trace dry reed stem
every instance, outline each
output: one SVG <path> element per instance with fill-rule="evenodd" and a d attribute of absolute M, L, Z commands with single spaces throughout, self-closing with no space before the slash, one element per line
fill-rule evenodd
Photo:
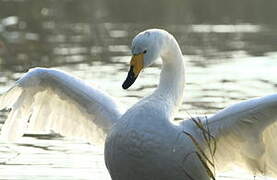
<path fill-rule="evenodd" d="M 195 123 L 196 127 L 200 129 L 201 130 L 201 134 L 203 137 L 204 141 L 206 144 L 208 148 L 208 152 L 206 153 L 201 146 L 201 142 L 200 144 L 197 139 L 191 134 L 185 131 L 182 132 L 189 137 L 193 143 L 196 148 L 196 152 L 192 152 L 195 153 L 202 165 L 205 169 L 209 177 L 214 180 L 216 179 L 215 176 L 216 172 L 215 171 L 215 167 L 214 158 L 216 150 L 216 142 L 215 138 L 211 135 L 210 130 L 208 126 L 207 117 L 206 120 L 206 127 L 203 123 L 200 118 L 194 119 L 196 118 L 191 118 L 191 120 Z M 191 179 L 193 180 L 195 179 L 191 176 L 190 176 L 188 172 L 184 169 L 185 174 Z M 183 159 L 185 160 L 188 156 L 192 154 L 192 153 L 190 153 Z"/>

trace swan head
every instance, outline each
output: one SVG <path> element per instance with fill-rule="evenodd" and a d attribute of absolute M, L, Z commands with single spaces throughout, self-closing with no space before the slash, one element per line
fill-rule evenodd
<path fill-rule="evenodd" d="M 132 58 L 130 62 L 130 68 L 126 79 L 122 85 L 123 89 L 127 89 L 134 83 L 142 69 L 147 67 L 154 63 L 157 59 L 165 53 L 165 43 L 171 35 L 166 31 L 161 29 L 151 29 L 144 31 L 135 36 L 134 40 L 133 38 L 131 49 L 132 47 Z"/>

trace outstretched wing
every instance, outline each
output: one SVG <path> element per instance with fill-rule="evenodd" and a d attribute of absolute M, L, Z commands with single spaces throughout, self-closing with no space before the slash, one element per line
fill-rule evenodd
<path fill-rule="evenodd" d="M 246 168 L 256 174 L 262 174 L 277 177 L 277 94 L 274 94 L 260 98 L 256 98 L 233 105 L 219 112 L 205 121 L 208 122 L 208 128 L 216 140 L 216 150 L 215 157 L 218 170 L 219 169 L 225 168 L 229 165 L 237 165 Z"/>
<path fill-rule="evenodd" d="M 85 139 L 91 142 L 103 142 L 106 134 L 114 123 L 116 123 L 122 114 L 117 104 L 110 96 L 78 79 L 64 72 L 58 70 L 42 68 L 33 68 L 16 82 L 14 86 L 7 92 L 0 96 L 0 109 L 9 108 L 11 109 L 7 119 L 3 125 L 1 134 L 3 137 L 12 141 L 22 136 L 27 129 L 34 132 L 41 131 L 47 131 L 52 130 L 65 136 L 77 137 Z"/>

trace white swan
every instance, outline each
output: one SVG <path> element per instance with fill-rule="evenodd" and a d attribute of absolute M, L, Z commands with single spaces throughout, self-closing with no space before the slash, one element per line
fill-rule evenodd
<path fill-rule="evenodd" d="M 106 134 L 108 134 L 105 145 L 105 159 L 107 167 L 113 180 L 166 180 L 170 179 L 179 180 L 189 179 L 204 180 L 210 179 L 213 168 L 211 164 L 215 163 L 217 172 L 229 168 L 234 164 L 250 171 L 255 174 L 264 174 L 277 177 L 277 149 L 275 138 L 277 134 L 276 122 L 277 118 L 277 94 L 245 101 L 227 108 L 208 118 L 202 117 L 186 120 L 177 125 L 172 123 L 173 115 L 182 100 L 184 85 L 184 64 L 181 51 L 174 37 L 164 30 L 153 29 L 142 32 L 135 37 L 132 44 L 132 52 L 133 56 L 127 79 L 123 84 L 124 89 L 129 88 L 136 79 L 142 69 L 150 65 L 159 57 L 163 60 L 163 64 L 159 86 L 150 96 L 144 98 L 124 113 L 120 111 L 115 101 L 108 95 L 63 72 L 51 69 L 35 68 L 26 74 L 7 92 L 0 97 L 0 109 L 7 107 L 12 109 L 2 129 L 2 136 L 13 141 L 24 134 L 26 128 L 34 131 L 53 130 L 67 136 L 83 137 L 92 142 L 105 139 Z"/>

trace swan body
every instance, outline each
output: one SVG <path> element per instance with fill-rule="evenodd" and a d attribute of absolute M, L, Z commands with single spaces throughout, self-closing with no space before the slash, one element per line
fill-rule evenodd
<path fill-rule="evenodd" d="M 139 34 L 133 42 L 133 53 L 138 54 L 143 53 L 147 47 L 146 56 L 151 50 L 144 44 L 149 41 L 149 46 L 158 46 L 155 53 L 160 54 L 163 61 L 163 68 L 161 74 L 160 84 L 154 93 L 140 101 L 125 113 L 111 131 L 106 141 L 105 150 L 105 155 L 106 163 L 112 178 L 116 180 L 123 179 L 184 179 L 186 176 L 182 168 L 184 164 L 182 156 L 183 152 L 191 152 L 195 151 L 193 144 L 187 137 L 176 138 L 182 134 L 182 128 L 175 125 L 170 122 L 175 107 L 179 105 L 183 96 L 184 80 L 184 64 L 180 49 L 175 39 L 171 35 L 164 31 L 152 30 Z M 201 168 L 199 162 L 190 164 L 190 171 Z M 203 174 L 197 173 L 197 180 L 205 179 Z M 129 168 L 123 169 L 120 164 L 125 164 L 123 165 Z M 153 64 L 145 59 L 147 65 Z"/>
<path fill-rule="evenodd" d="M 182 101 L 185 80 L 184 73 L 184 64 L 182 53 L 176 40 L 170 33 L 159 29 L 152 29 L 139 33 L 132 42 L 132 58 L 128 75 L 122 86 L 125 89 L 129 88 L 136 80 L 141 70 L 153 64 L 157 58 L 161 58 L 163 63 L 158 87 L 152 94 L 144 98 L 124 113 L 119 107 L 118 103 L 105 93 L 64 72 L 58 70 L 39 68 L 33 69 L 16 82 L 14 86 L 0 97 L 0 108 L 11 108 L 11 112 L 2 128 L 1 136 L 12 141 L 23 135 L 27 128 L 34 131 L 53 130 L 63 135 L 84 138 L 90 142 L 105 142 L 105 159 L 106 165 L 113 180 L 151 180 L 155 179 L 166 180 L 170 179 L 179 180 L 188 179 L 207 180 L 213 177 L 213 169 L 217 172 L 232 168 L 234 164 L 247 170 L 255 175 L 260 174 L 277 177 L 277 149 L 275 144 L 277 132 L 277 94 L 248 100 L 231 106 L 210 117 L 198 117 L 185 120 L 178 124 L 172 122 L 174 115 Z"/>

